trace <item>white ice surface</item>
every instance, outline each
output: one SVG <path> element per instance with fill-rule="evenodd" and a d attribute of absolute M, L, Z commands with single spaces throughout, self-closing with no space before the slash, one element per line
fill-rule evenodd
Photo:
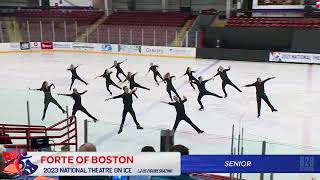
<path fill-rule="evenodd" d="M 26 109 L 26 100 L 30 100 L 31 120 L 32 124 L 41 125 L 51 125 L 65 117 L 54 105 L 49 105 L 46 121 L 41 121 L 43 105 L 43 93 L 28 91 L 28 88 L 39 88 L 44 80 L 55 83 L 56 87 L 53 91 L 53 96 L 64 106 L 69 105 L 71 110 L 74 101 L 70 98 L 57 96 L 56 93 L 69 93 L 69 88 L 71 73 L 65 70 L 71 64 L 83 64 L 78 69 L 78 74 L 89 83 L 88 87 L 77 80 L 74 85 L 79 91 L 88 90 L 88 93 L 82 96 L 83 104 L 87 110 L 99 119 L 99 123 L 89 123 L 89 141 L 97 144 L 100 151 L 138 151 L 145 145 L 153 145 L 159 151 L 160 129 L 171 129 L 175 119 L 175 109 L 168 105 L 159 103 L 160 100 L 170 101 L 163 84 L 157 86 L 153 80 L 152 73 L 145 77 L 150 62 L 160 65 L 159 71 L 163 74 L 169 71 L 178 78 L 173 82 L 180 94 L 187 96 L 188 100 L 185 105 L 187 113 L 195 124 L 206 132 L 200 136 L 185 122 L 180 123 L 175 140 L 175 144 L 183 144 L 189 147 L 192 154 L 230 154 L 231 128 L 234 123 L 237 136 L 239 129 L 244 128 L 244 154 L 261 154 L 261 141 L 273 142 L 267 144 L 267 154 L 319 154 L 320 150 L 318 131 L 320 127 L 320 112 L 318 107 L 320 98 L 320 66 L 314 65 L 266 63 L 230 61 L 184 59 L 108 55 L 77 53 L 23 53 L 21 54 L 0 54 L 0 91 L 1 123 L 27 124 Z M 256 111 L 255 88 L 241 88 L 244 93 L 240 93 L 230 86 L 227 86 L 228 98 L 222 99 L 207 96 L 202 99 L 206 111 L 198 112 L 197 93 L 186 83 L 187 77 L 180 78 L 188 66 L 198 71 L 197 76 L 201 74 L 205 78 L 213 77 L 219 65 L 232 67 L 228 74 L 231 80 L 239 87 L 253 82 L 258 76 L 263 79 L 273 76 L 278 77 L 266 83 L 266 92 L 271 102 L 280 112 L 272 113 L 265 103 L 262 103 L 261 118 L 256 118 Z M 102 78 L 94 80 L 94 77 L 102 74 L 105 68 L 110 67 L 115 59 L 120 61 L 128 59 L 122 66 L 125 71 L 139 72 L 135 81 L 152 89 L 149 91 L 139 89 L 137 93 L 140 99 L 134 99 L 134 107 L 138 120 L 145 130 L 136 130 L 130 115 L 127 115 L 126 127 L 121 135 L 117 135 L 122 113 L 122 103 L 121 99 L 105 102 L 104 99 L 110 97 L 105 87 L 105 82 Z M 217 76 L 215 80 L 207 83 L 207 89 L 222 96 L 221 81 Z M 79 122 L 79 143 L 83 143 L 83 120 L 88 117 L 79 111 L 77 115 Z M 111 86 L 115 96 L 123 92 Z M 304 175 L 296 179 L 311 179 L 311 175 Z M 114 73 L 111 77 L 118 83 Z"/>

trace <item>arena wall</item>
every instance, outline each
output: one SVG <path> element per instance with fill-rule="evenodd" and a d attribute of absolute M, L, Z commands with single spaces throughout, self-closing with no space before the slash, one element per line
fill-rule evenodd
<path fill-rule="evenodd" d="M 320 30 L 303 30 L 299 29 L 279 28 L 242 28 L 227 27 L 221 28 L 214 28 L 210 27 L 205 29 L 204 30 L 204 47 L 209 48 L 214 48 L 217 44 L 217 40 L 220 40 L 220 47 L 228 49 L 237 49 L 260 50 L 281 51 L 288 52 L 311 53 L 320 53 L 320 47 L 318 44 L 320 37 L 316 35 L 319 34 Z"/>

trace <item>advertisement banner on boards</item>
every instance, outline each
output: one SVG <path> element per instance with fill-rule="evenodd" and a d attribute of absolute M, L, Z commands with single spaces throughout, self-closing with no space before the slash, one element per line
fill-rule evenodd
<path fill-rule="evenodd" d="M 276 62 L 284 62 L 301 63 L 319 64 L 320 64 L 320 54 L 301 53 L 294 53 L 276 52 L 271 52 L 269 56 L 269 61 Z"/>
<path fill-rule="evenodd" d="M 53 42 L 47 41 L 45 42 L 41 42 L 41 49 L 53 49 Z"/>
<path fill-rule="evenodd" d="M 118 45 L 114 44 L 96 44 L 96 51 L 109 52 L 116 52 L 114 53 L 118 52 Z"/>
<path fill-rule="evenodd" d="M 72 45 L 72 49 L 75 50 L 79 50 L 90 51 L 94 51 L 95 49 L 95 43 L 87 43 L 77 42 L 73 42 Z"/>
<path fill-rule="evenodd" d="M 33 50 L 40 50 L 41 48 L 41 42 L 30 42 L 30 49 Z"/>
<path fill-rule="evenodd" d="M 72 42 L 53 42 L 53 49 L 60 50 L 71 50 L 72 48 Z"/>
<path fill-rule="evenodd" d="M 10 50 L 15 51 L 20 50 L 20 43 L 9 43 Z"/>
<path fill-rule="evenodd" d="M 125 45 L 119 44 L 118 47 L 118 52 L 131 53 L 136 54 L 140 54 L 141 52 L 141 46 L 139 45 Z"/>
<path fill-rule="evenodd" d="M 196 57 L 196 49 L 194 48 L 175 47 L 171 47 L 153 46 L 142 46 L 141 52 L 142 54 L 153 55 L 173 56 L 188 57 Z"/>
<path fill-rule="evenodd" d="M 10 51 L 11 50 L 10 47 L 10 43 L 0 43 L 0 52 L 3 51 Z"/>
<path fill-rule="evenodd" d="M 20 42 L 20 50 L 30 50 L 31 48 L 30 47 L 30 43 L 28 42 Z"/>

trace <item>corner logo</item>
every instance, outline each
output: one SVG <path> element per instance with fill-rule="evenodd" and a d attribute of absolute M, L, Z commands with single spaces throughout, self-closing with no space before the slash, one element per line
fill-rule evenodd
<path fill-rule="evenodd" d="M 28 156 L 27 151 L 25 151 L 25 150 L 21 152 L 17 147 L 16 150 L 13 150 L 9 152 L 3 152 L 3 156 L 6 164 L 7 164 L 7 166 L 4 170 L 4 173 L 11 174 L 18 174 L 23 177 L 31 175 L 38 170 L 38 166 L 34 164 L 29 160 L 32 156 Z"/>

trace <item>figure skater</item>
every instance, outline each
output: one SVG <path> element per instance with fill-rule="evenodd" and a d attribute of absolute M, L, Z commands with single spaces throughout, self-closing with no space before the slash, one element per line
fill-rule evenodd
<path fill-rule="evenodd" d="M 262 81 L 260 77 L 258 77 L 256 82 L 252 83 L 253 84 L 246 85 L 243 87 L 248 87 L 255 86 L 256 90 L 256 94 L 257 106 L 258 113 L 257 118 L 261 117 L 260 116 L 261 106 L 261 99 L 265 101 L 271 110 L 273 112 L 277 112 L 278 110 L 274 108 L 272 104 L 270 102 L 266 94 L 265 95 L 264 83 L 272 79 L 275 79 L 275 77 L 267 78 L 266 80 Z"/>
<path fill-rule="evenodd" d="M 163 82 L 163 77 L 161 75 L 158 70 L 159 66 L 157 65 L 152 64 L 154 63 L 150 63 L 150 67 L 147 74 L 147 76 L 149 72 L 152 71 L 153 72 L 153 76 L 154 80 L 157 84 L 159 87 L 159 82 L 157 81 L 157 77 L 159 77 Z"/>
<path fill-rule="evenodd" d="M 131 91 L 132 90 L 135 88 L 139 88 L 147 90 L 151 91 L 150 90 L 150 89 L 139 84 L 135 82 L 135 75 L 136 77 L 137 73 L 132 74 L 131 72 L 128 72 L 128 76 L 127 74 L 125 81 L 124 79 L 123 83 L 127 81 L 129 81 L 129 86 Z M 138 97 L 134 91 L 133 94 L 134 94 L 137 99 Z"/>
<path fill-rule="evenodd" d="M 231 68 L 231 66 L 228 66 L 228 69 L 225 69 L 221 66 L 219 66 L 217 74 L 213 77 L 215 77 L 219 75 L 220 75 L 220 77 L 222 81 L 222 89 L 225 95 L 225 99 L 227 97 L 227 93 L 225 89 L 226 84 L 227 85 L 231 85 L 232 86 L 240 92 L 243 92 L 234 84 L 233 83 L 229 78 L 227 74 L 227 70 L 228 72 Z"/>
<path fill-rule="evenodd" d="M 202 97 L 206 95 L 214 96 L 220 98 L 222 98 L 222 96 L 220 96 L 207 90 L 205 86 L 205 85 L 208 81 L 213 80 L 213 77 L 209 79 L 205 80 L 204 81 L 201 75 L 198 79 L 199 80 L 193 80 L 193 82 L 197 85 L 199 92 L 199 94 L 197 100 L 200 105 L 200 106 L 199 110 L 202 111 L 204 110 L 204 107 L 201 101 Z"/>
<path fill-rule="evenodd" d="M 160 101 L 163 103 L 171 105 L 175 107 L 177 113 L 175 122 L 173 127 L 173 131 L 177 131 L 176 130 L 179 124 L 182 120 L 184 120 L 196 130 L 199 134 L 204 132 L 204 131 L 200 129 L 192 122 L 190 118 L 186 115 L 185 110 L 184 104 L 187 100 L 187 99 L 184 95 L 182 101 L 181 98 L 177 96 L 174 96 L 174 102 L 168 102 Z"/>
<path fill-rule="evenodd" d="M 110 75 L 113 73 L 107 69 L 105 69 L 104 73 L 101 75 L 96 77 L 95 79 L 99 77 L 102 77 L 106 79 L 106 87 L 108 91 L 110 94 L 111 96 L 112 94 L 112 93 L 109 87 L 110 87 L 110 85 L 117 87 L 118 89 L 122 89 L 116 84 L 115 84 L 113 80 L 112 80 Z"/>
<path fill-rule="evenodd" d="M 176 77 L 174 76 L 170 76 L 170 73 L 169 72 L 165 74 L 163 82 L 166 83 L 166 89 L 168 93 L 171 100 L 172 101 L 173 101 L 171 93 L 171 91 L 175 93 L 177 97 L 179 97 L 180 99 L 180 97 L 172 83 L 172 79 Z"/>
<path fill-rule="evenodd" d="M 75 80 L 77 79 L 82 82 L 86 85 L 88 85 L 88 83 L 84 81 L 84 80 L 79 77 L 76 71 L 76 69 L 80 66 L 82 65 L 75 66 L 77 67 L 75 67 L 72 63 L 69 68 L 66 70 L 71 71 L 72 75 L 71 80 L 71 84 L 69 89 L 70 91 L 73 85 Z"/>
<path fill-rule="evenodd" d="M 123 70 L 120 66 L 120 64 L 121 64 L 127 60 L 120 62 L 119 63 L 116 61 L 114 61 L 114 65 L 109 68 L 109 69 L 114 68 L 116 68 L 116 77 L 118 78 L 119 82 L 123 82 L 122 81 L 119 76 L 119 74 L 122 74 L 125 78 L 126 76 Z"/>
<path fill-rule="evenodd" d="M 196 71 L 192 71 L 190 67 L 188 67 L 184 75 L 182 76 L 188 75 L 189 81 L 190 84 L 193 89 L 195 90 L 195 88 L 193 84 L 194 83 L 193 80 L 197 81 L 198 80 L 194 77 L 193 73 L 197 72 Z"/>
<path fill-rule="evenodd" d="M 41 88 L 35 89 L 30 89 L 29 87 L 29 90 L 41 91 L 44 92 L 44 107 L 42 119 L 43 121 L 45 118 L 47 109 L 50 103 L 52 103 L 56 105 L 62 112 L 64 115 L 66 112 L 52 96 L 51 92 L 51 88 L 55 89 L 55 85 L 53 84 L 48 85 L 48 82 L 46 81 L 45 80 L 42 84 Z"/>
<path fill-rule="evenodd" d="M 115 99 L 122 98 L 124 106 L 122 115 L 122 119 L 119 131 L 118 132 L 119 135 L 122 132 L 123 128 L 127 113 L 129 112 L 131 115 L 136 125 L 137 129 L 144 129 L 140 125 L 136 118 L 136 116 L 132 106 L 133 102 L 132 94 L 138 89 L 136 88 L 132 89 L 131 92 L 127 86 L 124 86 L 123 89 L 124 93 L 120 95 L 116 96 L 106 99 L 106 101 L 110 100 L 111 99 Z"/>
<path fill-rule="evenodd" d="M 60 95 L 72 97 L 75 102 L 73 106 L 72 114 L 73 116 L 78 112 L 76 111 L 81 111 L 91 118 L 92 118 L 94 122 L 95 122 L 99 121 L 87 111 L 86 108 L 83 107 L 81 100 L 81 95 L 85 94 L 88 91 L 85 91 L 81 93 L 78 92 L 76 88 L 73 88 L 73 93 L 71 94 L 57 94 Z"/>

